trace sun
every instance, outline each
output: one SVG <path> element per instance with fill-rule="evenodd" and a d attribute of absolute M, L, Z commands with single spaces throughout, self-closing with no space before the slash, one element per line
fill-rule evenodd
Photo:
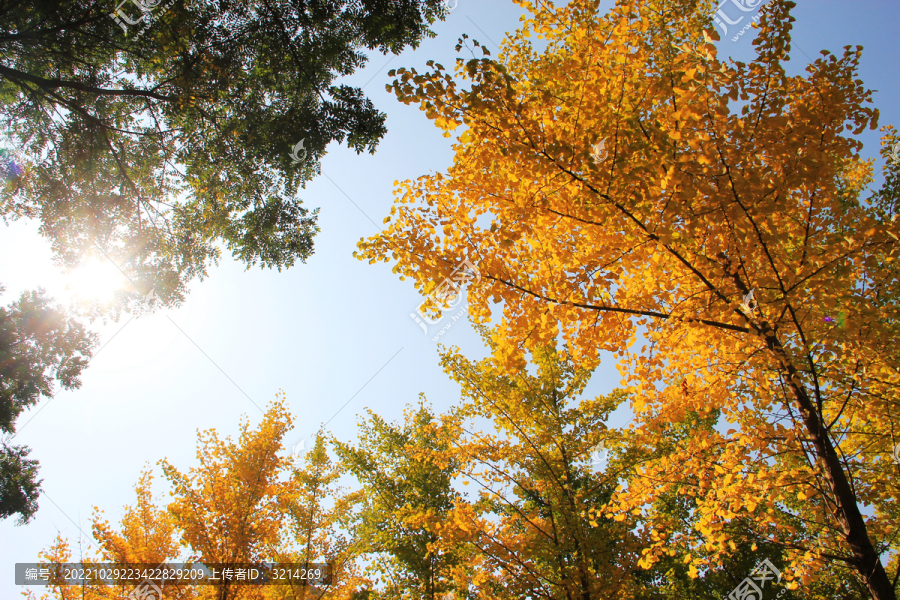
<path fill-rule="evenodd" d="M 66 274 L 67 283 L 66 287 L 72 295 L 79 299 L 105 303 L 113 300 L 117 291 L 128 288 L 128 280 L 113 262 L 104 258 L 92 258 L 82 265 Z"/>

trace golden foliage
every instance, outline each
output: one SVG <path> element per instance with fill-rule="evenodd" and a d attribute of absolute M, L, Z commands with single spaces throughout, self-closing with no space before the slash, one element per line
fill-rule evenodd
<path fill-rule="evenodd" d="M 100 545 L 99 556 L 79 559 L 85 563 L 138 563 L 148 565 L 181 562 L 243 566 L 265 562 L 291 563 L 328 562 L 334 565 L 333 584 L 259 585 L 175 585 L 157 581 L 166 598 L 209 600 L 349 600 L 356 589 L 369 583 L 356 574 L 354 550 L 339 530 L 349 522 L 355 497 L 334 484 L 343 471 L 329 460 L 321 435 L 301 466 L 282 456 L 282 439 L 293 423 L 282 395 L 272 402 L 256 428 L 243 419 L 238 440 L 220 439 L 215 430 L 198 432 L 197 465 L 184 473 L 164 459 L 159 462 L 170 485 L 171 502 L 159 508 L 152 495 L 153 474 L 145 469 L 135 487 L 138 501 L 131 507 L 126 507 L 118 529 L 111 526 L 98 510 L 94 517 L 93 532 Z M 124 598 L 137 583 L 133 581 L 121 586 L 53 586 L 42 598 L 95 600 Z M 60 537 L 42 556 L 47 562 L 67 562 L 70 558 L 68 543 Z"/>
<path fill-rule="evenodd" d="M 657 498 L 665 488 L 697 499 L 698 528 L 685 539 L 671 539 L 649 519 L 659 541 L 642 562 L 650 566 L 660 553 L 682 552 L 695 573 L 718 563 L 716 554 L 753 539 L 725 532 L 735 519 L 752 521 L 756 535 L 789 551 L 789 586 L 818 577 L 824 563 L 851 566 L 877 599 L 895 598 L 878 554 L 897 545 L 897 467 L 889 454 L 898 440 L 898 235 L 895 193 L 860 198 L 873 176 L 855 134 L 877 126 L 878 111 L 868 106 L 872 96 L 857 75 L 862 48 L 846 47 L 840 57 L 825 52 L 799 76 L 787 75 L 792 1 L 774 0 L 765 6 L 752 63 L 720 60 L 709 25 L 710 3 L 622 0 L 606 15 L 598 16 L 596 1 L 575 0 L 563 8 L 544 8 L 504 43 L 498 59 L 458 60 L 455 79 L 439 64 L 424 74 L 401 68 L 391 88 L 402 102 L 416 102 L 446 134 L 463 125 L 449 171 L 399 183 L 387 230 L 359 244 L 361 258 L 396 262 L 394 270 L 426 291 L 464 257 L 478 266 L 482 282 L 468 290 L 472 320 L 485 325 L 501 310 L 494 333 L 496 360 L 510 374 L 525 367 L 523 351 L 562 341 L 579 367 L 593 367 L 604 350 L 614 354 L 638 419 L 634 434 L 647 449 L 662 443 L 666 430 L 692 413 L 715 415 L 719 425 L 643 465 L 640 477 L 618 493 L 618 508 L 607 516 L 618 519 Z M 528 37 L 547 39 L 547 50 L 537 54 Z M 703 558 L 689 549 L 699 545 L 715 551 Z M 807 525 L 801 531 L 789 523 L 797 517 Z M 862 505 L 872 506 L 874 516 L 863 516 Z"/>
<path fill-rule="evenodd" d="M 566 356 L 546 347 L 535 350 L 532 360 L 536 374 L 525 372 L 508 375 L 488 358 L 476 363 L 465 359 L 456 350 L 443 353 L 444 370 L 463 388 L 463 402 L 445 422 L 456 426 L 447 430 L 465 483 L 475 483 L 476 500 L 458 502 L 454 514 L 452 542 L 474 546 L 473 566 L 480 598 L 631 598 L 640 588 L 634 577 L 642 541 L 630 532 L 636 523 L 632 517 L 618 522 L 606 521 L 596 513 L 609 503 L 623 464 L 615 459 L 601 465 L 592 454 L 599 444 L 610 450 L 617 448 L 619 435 L 604 425 L 610 414 L 625 398 L 621 392 L 592 399 L 579 399 L 591 373 L 575 367 Z"/>

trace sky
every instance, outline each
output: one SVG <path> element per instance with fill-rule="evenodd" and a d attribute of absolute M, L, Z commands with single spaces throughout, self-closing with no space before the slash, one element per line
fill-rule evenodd
<path fill-rule="evenodd" d="M 463 32 L 487 46 L 494 56 L 505 34 L 516 29 L 523 11 L 509 0 L 460 0 L 446 20 L 433 26 L 438 36 L 396 57 L 373 55 L 367 68 L 345 79 L 346 84 L 359 85 L 386 116 L 388 132 L 374 155 L 359 155 L 333 143 L 322 162 L 323 174 L 298 193 L 308 207 L 321 207 L 314 256 L 286 271 L 247 269 L 225 256 L 204 281 L 193 283 L 187 300 L 180 308 L 93 326 L 102 345 L 83 374 L 81 389 L 58 393 L 19 416 L 16 444 L 26 443 L 40 462 L 44 491 L 36 517 L 26 526 L 16 526 L 13 518 L 0 522 L 0 598 L 17 597 L 23 588 L 13 585 L 13 562 L 34 562 L 59 532 L 70 540 L 77 557 L 79 540 L 87 554 L 97 545 L 90 537 L 90 518 L 95 505 L 115 524 L 135 498 L 133 489 L 142 468 L 164 458 L 184 472 L 196 464 L 196 431 L 214 429 L 222 436 L 237 436 L 242 415 L 256 425 L 267 405 L 281 389 L 294 418 L 295 429 L 284 439 L 288 448 L 311 438 L 322 424 L 341 441 L 354 440 L 358 420 L 367 407 L 390 421 L 402 418 L 403 408 L 423 393 L 436 411 L 445 411 L 459 400 L 459 388 L 439 369 L 437 344 L 430 339 L 451 320 L 447 317 L 426 335 L 409 316 L 422 300 L 410 280 L 400 281 L 388 262 L 370 265 L 351 256 L 359 239 L 376 234 L 393 201 L 393 182 L 447 169 L 452 161 L 452 140 L 443 137 L 416 105 L 403 105 L 384 89 L 390 69 L 404 67 L 425 70 L 429 58 L 448 66 L 455 62 L 457 40 Z M 796 9 L 789 73 L 798 74 L 823 48 L 839 54 L 845 45 L 864 45 L 860 78 L 873 90 L 881 125 L 900 124 L 900 65 L 895 40 L 900 18 L 900 1 L 800 0 Z M 49 242 L 38 235 L 35 223 L 19 222 L 0 226 L 0 280 L 7 288 L 0 304 L 7 304 L 28 288 L 59 285 L 60 277 L 52 265 Z M 731 39 L 756 12 L 743 13 L 730 1 L 722 9 L 731 21 L 745 15 L 717 44 L 721 54 L 745 61 L 753 59 L 752 29 L 735 41 Z M 485 356 L 484 345 L 465 319 L 459 319 L 441 337 L 442 344 L 459 346 L 469 359 Z M 597 370 L 587 390 L 588 395 L 607 393 L 620 383 L 613 363 L 607 359 Z M 878 157 L 879 132 L 862 133 L 865 157 Z M 628 409 L 616 414 L 611 425 L 624 425 Z M 286 154 L 300 140 L 284 139 Z"/>

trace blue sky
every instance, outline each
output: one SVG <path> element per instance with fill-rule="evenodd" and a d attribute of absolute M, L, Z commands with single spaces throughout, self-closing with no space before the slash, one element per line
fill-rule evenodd
<path fill-rule="evenodd" d="M 400 281 L 387 264 L 370 265 L 351 257 L 360 238 L 373 235 L 392 205 L 392 182 L 446 169 L 452 160 L 451 145 L 414 105 L 401 105 L 384 88 L 391 68 L 414 67 L 422 71 L 430 58 L 450 67 L 457 55 L 453 48 L 462 32 L 483 43 L 496 55 L 496 42 L 519 25 L 520 8 L 506 0 L 461 0 L 446 21 L 434 26 L 438 36 L 395 58 L 374 55 L 366 69 L 346 79 L 348 83 L 362 86 L 378 108 L 387 113 L 388 133 L 375 155 L 359 155 L 334 144 L 321 164 L 324 174 L 299 193 L 309 207 L 321 207 L 315 254 L 307 263 L 283 272 L 244 268 L 226 257 L 204 282 L 195 282 L 183 307 L 100 327 L 102 348 L 84 373 L 82 389 L 47 399 L 19 418 L 16 442 L 28 444 L 41 464 L 44 491 L 36 518 L 27 526 L 17 528 L 11 518 L 0 523 L 1 597 L 15 597 L 21 590 L 12 584 L 12 563 L 34 561 L 59 531 L 73 541 L 77 557 L 78 525 L 89 535 L 92 506 L 99 506 L 114 524 L 134 497 L 133 488 L 142 467 L 164 457 L 184 471 L 195 463 L 196 430 L 214 428 L 222 435 L 236 435 L 242 413 L 255 423 L 280 388 L 285 392 L 297 426 L 285 441 L 291 446 L 315 432 L 323 422 L 342 441 L 355 437 L 357 416 L 367 407 L 393 421 L 423 392 L 439 412 L 458 400 L 458 388 L 441 372 L 433 336 L 446 320 L 425 335 L 409 316 L 422 300 L 409 280 Z M 823 48 L 839 54 L 844 45 L 864 45 L 861 78 L 875 93 L 881 125 L 900 124 L 900 65 L 895 40 L 900 18 L 900 2 L 885 0 L 858 1 L 800 1 L 795 16 L 791 73 L 798 73 Z M 6 226 L 0 239 L 0 280 L 7 288 L 2 304 L 52 278 L 49 244 L 37 235 L 35 225 L 21 222 Z M 442 344 L 457 345 L 472 359 L 485 355 L 482 343 L 466 321 L 459 320 L 441 338 Z M 733 43 L 730 35 L 719 42 L 720 52 L 744 61 L 752 59 L 752 30 Z M 592 394 L 609 392 L 620 380 L 609 360 L 601 366 L 587 390 Z M 862 133 L 866 156 L 878 157 L 878 131 Z M 299 140 L 284 139 L 285 153 Z"/>

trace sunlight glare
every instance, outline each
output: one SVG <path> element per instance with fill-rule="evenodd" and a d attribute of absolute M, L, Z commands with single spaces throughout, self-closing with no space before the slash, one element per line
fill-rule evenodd
<path fill-rule="evenodd" d="M 107 302 L 113 300 L 116 292 L 127 287 L 127 280 L 114 264 L 105 258 L 90 260 L 82 266 L 78 267 L 67 274 L 68 283 L 67 287 L 73 295 L 80 299 Z"/>

